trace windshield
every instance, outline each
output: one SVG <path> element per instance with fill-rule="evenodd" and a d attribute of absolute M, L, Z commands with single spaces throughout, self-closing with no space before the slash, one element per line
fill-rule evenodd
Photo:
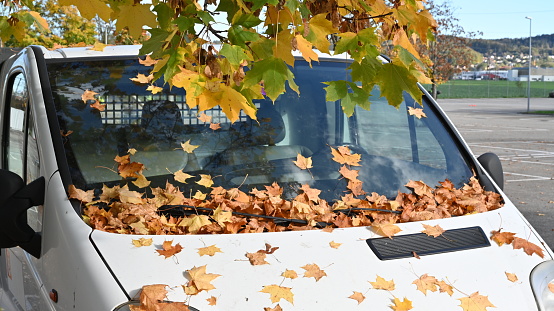
<path fill-rule="evenodd" d="M 346 79 L 349 62 L 325 61 L 310 64 L 298 60 L 292 69 L 301 94 L 288 90 L 273 103 L 269 100 L 256 100 L 258 122 L 243 114 L 238 121 L 231 123 L 218 107 L 204 112 L 206 116 L 187 106 L 183 89 L 164 87 L 163 92 L 154 95 L 146 90 L 146 85 L 130 81 L 140 73 L 148 76 L 149 68 L 139 64 L 137 60 L 88 60 L 77 62 L 55 61 L 48 64 L 51 85 L 73 182 L 80 189 L 90 189 L 123 183 L 113 158 L 125 155 L 133 149 L 132 161 L 144 164 L 143 174 L 151 183 L 149 187 L 165 187 L 167 182 L 174 182 L 174 173 L 180 171 L 193 176 L 186 183 L 175 182 L 185 194 L 193 195 L 199 190 L 205 192 L 206 187 L 195 182 L 208 174 L 214 183 L 212 187 L 239 188 L 245 192 L 277 182 L 283 189 L 285 198 L 294 198 L 302 185 L 306 184 L 321 191 L 320 197 L 330 201 L 336 200 L 345 194 L 349 182 L 338 173 L 343 165 L 334 160 L 332 151 L 344 146 L 353 153 L 362 156 L 358 166 L 350 166 L 359 171 L 358 178 L 364 184 L 359 193 L 377 193 L 393 199 L 399 191 L 408 192 L 405 186 L 410 180 L 422 181 L 433 187 L 448 178 L 458 188 L 472 177 L 472 172 L 451 135 L 437 115 L 430 103 L 424 100 L 422 107 L 408 96 L 404 96 L 405 101 L 397 108 L 388 105 L 385 98 L 381 98 L 377 87 L 372 91 L 370 111 L 357 107 L 353 116 L 348 117 L 343 113 L 339 102 L 326 102 L 323 82 Z M 95 92 L 100 105 L 85 104 L 81 96 L 87 90 Z M 419 119 L 407 113 L 409 108 L 423 108 L 426 117 Z M 303 158 L 311 160 L 311 165 L 298 165 Z M 198 147 L 184 150 L 182 143 Z"/>

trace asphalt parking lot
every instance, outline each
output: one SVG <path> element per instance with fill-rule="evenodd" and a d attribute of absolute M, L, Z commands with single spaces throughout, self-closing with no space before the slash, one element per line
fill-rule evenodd
<path fill-rule="evenodd" d="M 488 152 L 494 152 L 500 157 L 504 171 L 505 182 L 504 191 L 512 201 L 539 232 L 549 246 L 554 249 L 554 115 L 545 115 L 535 114 L 531 112 L 542 110 L 554 110 L 554 98 L 531 99 L 530 108 L 530 114 L 525 113 L 527 109 L 527 98 L 469 99 L 439 99 L 439 104 L 456 126 L 472 150 L 474 154 L 478 155 Z"/>

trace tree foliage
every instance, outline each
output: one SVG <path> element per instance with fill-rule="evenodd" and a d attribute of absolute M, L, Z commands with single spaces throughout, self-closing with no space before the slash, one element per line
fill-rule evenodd
<path fill-rule="evenodd" d="M 266 96 L 274 100 L 288 87 L 298 92 L 290 66 L 294 66 L 294 50 L 310 63 L 317 62 L 319 55 L 314 49 L 326 54 L 348 53 L 354 60 L 351 81 L 335 81 L 327 88 L 328 96 L 336 100 L 343 99 L 346 111 L 351 113 L 356 104 L 368 109 L 367 100 L 370 91 L 376 85 L 380 86 L 391 105 L 397 105 L 401 92 L 406 91 L 419 102 L 422 98 L 415 82 L 423 79 L 424 64 L 414 46 L 417 38 L 424 42 L 431 38 L 437 24 L 421 0 L 335 0 L 325 1 L 303 0 L 208 0 L 154 1 L 147 3 L 134 0 L 59 0 L 60 5 L 74 5 L 83 17 L 90 20 L 96 18 L 105 21 L 115 20 L 116 31 L 126 30 L 131 37 L 138 38 L 146 27 L 151 36 L 142 46 L 141 53 L 148 54 L 158 62 L 151 68 L 154 78 L 150 83 L 167 83 L 173 86 L 185 88 L 189 96 L 187 105 L 204 110 L 220 105 L 231 120 L 236 120 L 240 110 L 255 118 L 255 107 L 252 101 Z M 3 42 L 11 38 L 22 39 L 17 27 L 23 25 L 40 28 L 44 21 L 32 9 L 32 2 L 25 0 L 17 0 L 4 3 L 11 9 L 0 18 L 0 27 Z M 384 64 L 376 58 L 383 50 L 383 46 L 387 46 L 393 59 L 392 63 Z"/>
<path fill-rule="evenodd" d="M 437 24 L 435 40 L 429 44 L 425 43 L 418 46 L 418 49 L 425 59 L 430 61 L 428 68 L 428 74 L 433 85 L 433 97 L 436 97 L 436 85 L 447 81 L 452 78 L 454 74 L 458 73 L 467 68 L 474 62 L 474 52 L 470 47 L 470 39 L 478 35 L 478 33 L 470 32 L 466 32 L 461 25 L 457 24 L 459 20 L 453 15 L 453 10 L 448 2 L 437 4 L 433 1 L 429 1 L 428 4 L 430 11 L 436 19 Z"/>

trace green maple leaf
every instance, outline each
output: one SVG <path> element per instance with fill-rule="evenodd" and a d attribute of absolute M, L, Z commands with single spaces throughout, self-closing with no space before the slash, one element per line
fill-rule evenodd
<path fill-rule="evenodd" d="M 221 49 L 220 51 L 220 55 L 224 56 L 229 62 L 232 66 L 237 67 L 239 67 L 241 63 L 245 60 L 252 60 L 251 56 L 249 56 L 243 48 L 239 46 L 234 45 L 224 44 Z"/>
<path fill-rule="evenodd" d="M 373 28 L 369 27 L 357 33 L 348 32 L 337 35 L 341 38 L 335 47 L 335 55 L 340 53 L 349 52 L 355 61 L 359 62 L 367 55 L 375 55 L 377 51 L 376 45 L 378 44 L 378 39 Z"/>
<path fill-rule="evenodd" d="M 256 62 L 246 74 L 244 81 L 244 87 L 248 88 L 260 83 L 260 82 L 264 81 L 264 90 L 268 97 L 274 101 L 276 100 L 279 95 L 286 91 L 285 84 L 288 80 L 288 86 L 299 94 L 298 86 L 294 83 L 294 76 L 287 65 L 280 58 L 271 57 L 266 59 Z"/>
<path fill-rule="evenodd" d="M 248 48 L 247 47 L 246 43 L 256 41 L 261 37 L 254 31 L 248 30 L 241 26 L 237 26 L 233 25 L 233 26 L 229 28 L 228 34 L 229 40 L 232 44 L 240 46 L 244 48 Z"/>
<path fill-rule="evenodd" d="M 352 70 L 351 71 L 351 76 L 353 81 L 358 81 L 362 82 L 363 88 L 368 91 L 372 89 L 373 83 L 376 81 L 377 73 L 383 64 L 377 57 L 372 55 L 364 57 L 361 62 L 352 62 L 348 69 Z"/>
<path fill-rule="evenodd" d="M 382 96 L 386 97 L 389 104 L 397 108 L 403 101 L 403 91 L 405 91 L 411 95 L 411 97 L 419 103 L 421 103 L 422 93 L 417 84 L 417 80 L 409 70 L 408 68 L 403 65 L 401 61 L 395 59 L 392 63 L 384 64 L 378 74 L 380 78 L 377 83 L 380 87 Z"/>
<path fill-rule="evenodd" d="M 369 94 L 370 93 L 358 87 L 358 85 L 352 82 L 341 80 L 338 81 L 333 81 L 327 82 L 323 82 L 328 85 L 325 89 L 326 91 L 326 101 L 332 101 L 341 100 L 341 104 L 343 111 L 347 116 L 351 116 L 354 112 L 356 106 L 359 106 L 369 111 L 370 104 L 368 100 Z"/>
<path fill-rule="evenodd" d="M 244 14 L 240 11 L 235 14 L 235 15 L 232 20 L 233 25 L 242 26 L 248 28 L 256 27 L 258 25 L 262 22 L 258 17 L 253 14 Z"/>
<path fill-rule="evenodd" d="M 268 4 L 275 6 L 279 4 L 279 0 L 251 0 L 245 2 L 249 2 L 253 3 L 253 5 L 251 9 L 253 11 L 255 11 L 259 9 Z"/>

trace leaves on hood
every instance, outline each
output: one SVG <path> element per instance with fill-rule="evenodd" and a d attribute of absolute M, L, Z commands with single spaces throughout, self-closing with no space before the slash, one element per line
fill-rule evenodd
<path fill-rule="evenodd" d="M 398 298 L 394 298 L 392 301 L 393 304 L 391 306 L 392 309 L 396 311 L 407 311 L 412 309 L 412 302 L 409 300 L 405 298 L 402 301 Z"/>
<path fill-rule="evenodd" d="M 316 264 L 310 264 L 300 267 L 305 270 L 304 277 L 311 277 L 315 278 L 316 282 L 320 280 L 322 277 L 327 276 L 327 275 L 324 270 L 320 269 L 320 267 Z"/>
<path fill-rule="evenodd" d="M 412 283 L 416 285 L 418 290 L 422 292 L 423 294 L 427 295 L 427 291 L 430 290 L 428 291 L 434 292 L 438 290 L 438 280 L 434 277 L 427 274 L 422 275 L 422 276 Z"/>
<path fill-rule="evenodd" d="M 395 284 L 393 280 L 388 281 L 383 278 L 379 276 L 377 276 L 375 282 L 368 282 L 374 287 L 372 288 L 377 289 L 391 291 L 395 289 Z"/>
<path fill-rule="evenodd" d="M 512 282 L 517 282 L 518 280 L 518 276 L 513 273 L 505 272 L 507 279 Z"/>
<path fill-rule="evenodd" d="M 359 304 L 364 301 L 366 297 L 360 292 L 354 291 L 353 290 L 353 294 L 347 298 L 349 298 L 357 301 L 358 303 Z"/>
<path fill-rule="evenodd" d="M 487 296 L 480 295 L 479 292 L 476 292 L 471 294 L 471 295 L 467 297 L 459 298 L 460 302 L 460 307 L 465 311 L 487 311 L 487 308 L 491 307 L 492 309 L 496 307 L 489 301 Z"/>
<path fill-rule="evenodd" d="M 294 303 L 294 295 L 289 287 L 283 287 L 275 284 L 273 285 L 264 286 L 262 290 L 260 292 L 266 293 L 270 294 L 270 298 L 272 303 L 274 303 L 278 302 L 282 299 L 284 299 L 288 301 L 292 304 Z"/>
<path fill-rule="evenodd" d="M 214 245 L 210 245 L 212 246 L 209 246 L 198 249 L 198 254 L 201 256 L 207 255 L 208 256 L 213 256 L 217 253 L 223 253 L 220 248 L 219 248 Z"/>
<path fill-rule="evenodd" d="M 198 267 L 194 267 L 191 269 L 185 271 L 189 282 L 186 286 L 196 292 L 196 294 L 202 291 L 208 291 L 216 288 L 211 283 L 213 280 L 221 276 L 218 274 L 206 273 L 206 265 Z M 195 294 L 189 293 L 193 295 Z"/>
<path fill-rule="evenodd" d="M 429 236 L 437 237 L 441 235 L 446 231 L 439 226 L 441 225 L 432 226 L 424 224 L 422 224 L 425 229 L 425 230 L 421 231 Z"/>
<path fill-rule="evenodd" d="M 132 244 L 137 247 L 148 246 L 152 245 L 153 241 L 152 238 L 140 238 L 138 239 L 134 239 L 132 240 Z"/>
<path fill-rule="evenodd" d="M 181 245 L 178 242 L 176 245 L 172 245 L 173 241 L 164 241 L 162 245 L 162 250 L 156 250 L 159 254 L 160 255 L 164 256 L 166 259 L 178 253 L 183 249 Z"/>

